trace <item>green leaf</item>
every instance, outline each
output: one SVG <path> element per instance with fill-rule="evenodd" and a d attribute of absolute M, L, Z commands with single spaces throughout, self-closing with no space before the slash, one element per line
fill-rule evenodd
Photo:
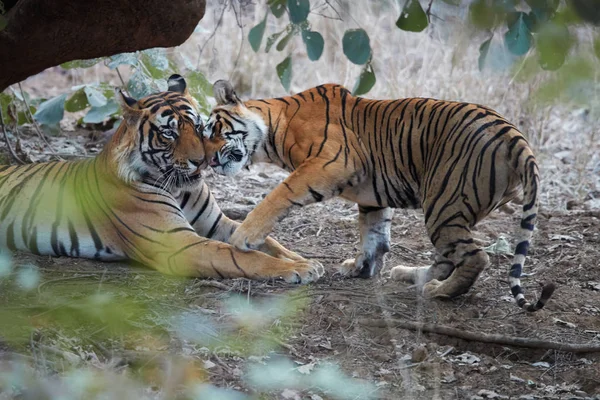
<path fill-rule="evenodd" d="M 481 44 L 479 51 L 478 65 L 480 72 L 484 69 L 486 61 L 487 56 L 489 51 L 490 44 L 493 37 L 494 36 L 492 36 Z"/>
<path fill-rule="evenodd" d="M 292 69 L 291 60 L 291 56 L 288 56 L 280 63 L 276 66 L 276 70 L 281 83 L 285 90 L 289 91 L 291 81 Z"/>
<path fill-rule="evenodd" d="M 496 19 L 496 8 L 490 5 L 488 1 L 484 0 L 474 0 L 469 6 L 469 19 L 472 24 L 479 29 L 484 30 L 488 30 L 494 27 Z"/>
<path fill-rule="evenodd" d="M 2 15 L 0 15 L 0 31 L 4 30 L 6 27 L 8 23 L 8 19 Z"/>
<path fill-rule="evenodd" d="M 73 93 L 69 99 L 65 103 L 65 110 L 69 112 L 75 112 L 80 111 L 90 106 L 85 90 L 82 88 Z"/>
<path fill-rule="evenodd" d="M 141 54 L 144 55 L 153 67 L 161 71 L 166 71 L 169 67 L 169 60 L 164 49 L 160 48 L 153 48 L 142 51 Z"/>
<path fill-rule="evenodd" d="M 416 32 L 420 32 L 426 28 L 428 24 L 428 19 L 418 0 L 407 0 L 397 21 L 396 22 L 397 27 L 405 31 Z"/>
<path fill-rule="evenodd" d="M 285 29 L 279 32 L 277 32 L 269 36 L 266 43 L 265 51 L 267 54 L 273 45 L 282 34 L 287 31 L 289 32 L 290 25 L 288 25 Z"/>
<path fill-rule="evenodd" d="M 164 80 L 170 68 L 170 64 L 165 52 L 164 49 L 158 48 L 154 48 L 140 52 L 140 61 L 141 61 L 152 78 L 156 80 Z"/>
<path fill-rule="evenodd" d="M 84 91 L 87 97 L 87 100 L 92 107 L 99 107 L 104 106 L 107 102 L 106 98 L 101 90 L 93 86 L 85 86 Z"/>
<path fill-rule="evenodd" d="M 9 122 L 7 120 L 8 117 L 9 119 L 8 109 L 9 105 L 14 101 L 13 97 L 6 93 L 0 92 L 0 106 L 5 122 Z"/>
<path fill-rule="evenodd" d="M 268 3 L 272 13 L 276 18 L 280 18 L 284 13 L 286 9 L 287 0 L 269 0 Z"/>
<path fill-rule="evenodd" d="M 583 21 L 591 23 L 596 26 L 600 25 L 600 8 L 597 0 L 572 0 L 567 3 L 574 11 Z"/>
<path fill-rule="evenodd" d="M 278 43 L 276 47 L 276 48 L 278 51 L 282 51 L 285 47 L 287 44 L 295 34 L 295 30 L 294 29 L 290 29 L 287 35 L 282 38 Z"/>
<path fill-rule="evenodd" d="M 106 104 L 100 107 L 92 107 L 84 117 L 83 120 L 84 123 L 93 124 L 100 123 L 107 119 L 112 115 L 119 111 L 119 107 L 115 100 L 109 100 Z"/>
<path fill-rule="evenodd" d="M 111 56 L 109 59 L 108 67 L 111 69 L 114 69 L 121 65 L 127 65 L 136 66 L 138 63 L 138 58 L 137 53 L 121 53 Z"/>
<path fill-rule="evenodd" d="M 302 38 L 306 46 L 308 56 L 311 61 L 315 61 L 319 59 L 322 54 L 324 46 L 324 40 L 322 36 L 319 32 L 307 30 L 302 30 Z"/>
<path fill-rule="evenodd" d="M 198 71 L 193 71 L 188 73 L 185 78 L 188 88 L 189 92 L 200 92 L 207 96 L 212 96 L 212 85 L 205 76 L 205 75 Z"/>
<path fill-rule="evenodd" d="M 596 37 L 594 40 L 593 44 L 594 52 L 597 58 L 600 59 L 600 37 Z"/>
<path fill-rule="evenodd" d="M 136 70 L 129 80 L 127 84 L 127 90 L 132 97 L 139 99 L 151 94 L 153 91 L 152 85 L 152 81 L 147 75 L 143 74 L 140 70 Z"/>
<path fill-rule="evenodd" d="M 352 94 L 356 96 L 359 96 L 369 92 L 376 82 L 376 79 L 371 63 L 367 63 L 363 69 L 353 89 Z"/>
<path fill-rule="evenodd" d="M 594 96 L 593 92 L 594 78 L 597 72 L 596 63 L 588 57 L 569 57 L 564 66 L 550 76 L 550 79 L 544 80 L 536 91 L 530 97 L 535 101 L 544 104 L 550 104 L 559 102 L 572 101 L 586 107 L 590 107 L 590 95 Z"/>
<path fill-rule="evenodd" d="M 550 21 L 542 26 L 536 36 L 536 49 L 540 66 L 545 70 L 555 70 L 561 67 L 564 63 L 568 53 L 573 43 L 569 30 L 565 25 L 556 23 Z"/>
<path fill-rule="evenodd" d="M 87 68 L 88 68 L 98 63 L 104 59 L 102 58 L 92 58 L 94 59 L 81 60 L 77 60 L 66 62 L 59 65 L 64 69 Z"/>
<path fill-rule="evenodd" d="M 62 94 L 52 98 L 40 104 L 38 109 L 34 115 L 34 117 L 40 124 L 45 125 L 55 125 L 59 123 L 62 119 L 64 115 L 64 108 L 65 100 L 68 94 Z"/>
<path fill-rule="evenodd" d="M 17 125 L 19 125 L 20 126 L 30 122 L 30 117 L 26 114 L 29 114 L 25 111 L 18 111 L 17 116 Z M 35 107 L 30 105 L 30 111 L 31 115 L 33 115 L 37 112 Z"/>
<path fill-rule="evenodd" d="M 538 23 L 542 23 L 547 21 L 551 19 L 554 15 L 558 7 L 560 0 L 525 0 L 531 9 L 530 15 L 533 15 Z"/>
<path fill-rule="evenodd" d="M 508 29 L 504 36 L 505 45 L 510 52 L 518 56 L 523 55 L 531 48 L 532 36 L 525 22 L 525 13 L 521 12 L 517 12 L 509 14 L 509 18 L 507 19 Z"/>
<path fill-rule="evenodd" d="M 362 65 L 368 61 L 371 55 L 370 39 L 367 33 L 362 29 L 352 29 L 345 32 L 342 40 L 343 50 L 344 53 L 349 60 L 355 64 Z"/>
<path fill-rule="evenodd" d="M 198 103 L 200 107 L 200 111 L 207 115 L 210 111 L 211 107 L 208 101 L 207 97 L 212 95 L 212 86 L 210 83 L 202 73 L 198 71 L 192 71 L 186 75 L 187 88 L 191 95 L 195 98 Z"/>
<path fill-rule="evenodd" d="M 258 52 L 264 33 L 266 25 L 267 17 L 268 14 L 265 14 L 265 16 L 261 22 L 252 28 L 249 32 L 248 36 L 248 40 L 252 48 L 256 52 Z"/>
<path fill-rule="evenodd" d="M 290 14 L 290 22 L 297 24 L 302 22 L 306 20 L 310 11 L 310 4 L 309 0 L 288 0 L 288 7 Z"/>
<path fill-rule="evenodd" d="M 524 21 L 526 25 L 530 32 L 534 33 L 538 31 L 539 26 L 540 22 L 538 18 L 534 12 L 530 10 L 530 12 L 525 14 L 524 19 Z"/>

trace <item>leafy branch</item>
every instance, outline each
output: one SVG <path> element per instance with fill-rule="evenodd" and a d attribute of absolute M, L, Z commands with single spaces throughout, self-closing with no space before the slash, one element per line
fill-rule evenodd
<path fill-rule="evenodd" d="M 578 38 L 569 31 L 585 23 L 600 24 L 600 10 L 592 0 L 573 0 L 565 2 L 558 0 L 474 0 L 468 7 L 469 21 L 474 28 L 489 35 L 480 46 L 479 69 L 485 68 L 494 52 L 499 51 L 498 46 L 490 46 L 495 35 L 502 35 L 503 45 L 513 57 L 513 62 L 529 53 L 531 49 L 535 49 L 539 66 L 544 70 L 554 71 L 562 66 Z M 342 16 L 329 1 L 312 11 L 310 0 L 267 0 L 264 18 L 248 32 L 248 41 L 255 52 L 259 52 L 266 30 L 269 16 L 279 19 L 287 15 L 289 22 L 284 30 L 270 34 L 266 39 L 265 52 L 269 52 L 275 43 L 277 51 L 283 51 L 295 36 L 301 36 L 309 59 L 316 62 L 321 56 L 325 45 L 322 34 L 311 29 L 310 15 L 327 18 L 321 11 L 321 7 L 330 7 L 336 16 L 329 19 L 342 21 Z M 362 28 L 345 30 L 342 40 L 342 51 L 351 63 L 364 66 L 353 90 L 353 94 L 360 95 L 369 92 L 376 82 L 372 61 L 376 57 L 370 45 L 369 34 Z M 421 32 L 429 26 L 434 0 L 429 0 L 425 10 L 419 0 L 405 0 L 395 25 L 403 31 L 416 33 Z M 285 90 L 289 91 L 292 75 L 292 56 L 288 55 L 276 68 L 277 74 Z M 460 0 L 441 0 L 452 7 L 461 7 Z M 600 50 L 600 40 L 596 41 Z"/>

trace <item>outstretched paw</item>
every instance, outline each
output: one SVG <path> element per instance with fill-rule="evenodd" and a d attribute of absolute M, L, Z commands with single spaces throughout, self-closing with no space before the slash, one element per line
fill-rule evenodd
<path fill-rule="evenodd" d="M 360 270 L 355 268 L 355 259 L 347 259 L 340 265 L 336 267 L 336 272 L 344 277 L 349 277 L 347 278 L 359 276 L 358 275 L 360 271 Z"/>
<path fill-rule="evenodd" d="M 423 296 L 428 299 L 435 298 L 450 298 L 450 296 L 444 292 L 444 287 L 443 282 L 436 279 L 433 279 L 425 284 L 423 287 Z"/>
<path fill-rule="evenodd" d="M 318 280 L 324 273 L 324 267 L 319 261 L 313 260 L 294 261 L 294 267 L 280 275 L 287 283 L 302 284 L 306 284 Z"/>
<path fill-rule="evenodd" d="M 378 274 L 383 266 L 383 254 L 376 256 L 369 254 L 361 253 L 354 259 L 346 259 L 337 269 L 338 273 L 345 277 L 353 277 L 370 278 Z"/>
<path fill-rule="evenodd" d="M 266 235 L 264 236 L 258 231 L 251 230 L 247 230 L 242 223 L 231 236 L 229 242 L 230 244 L 238 249 L 243 251 L 258 250 L 264 245 Z"/>

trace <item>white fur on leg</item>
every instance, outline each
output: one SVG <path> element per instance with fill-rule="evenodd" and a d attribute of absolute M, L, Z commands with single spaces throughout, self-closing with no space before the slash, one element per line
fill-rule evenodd
<path fill-rule="evenodd" d="M 430 266 L 417 267 L 403 266 L 397 266 L 391 269 L 390 274 L 391 279 L 397 281 L 401 281 L 416 284 L 420 286 L 424 285 L 426 282 L 426 277 L 429 270 Z"/>
<path fill-rule="evenodd" d="M 353 277 L 357 276 L 360 271 L 356 269 L 356 259 L 347 259 L 340 265 L 336 267 L 337 273 L 345 277 Z"/>

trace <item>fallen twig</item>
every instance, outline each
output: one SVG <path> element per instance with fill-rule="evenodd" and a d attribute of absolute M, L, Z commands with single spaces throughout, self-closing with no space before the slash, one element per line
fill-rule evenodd
<path fill-rule="evenodd" d="M 459 338 L 467 340 L 485 343 L 532 348 L 545 349 L 551 349 L 576 353 L 583 353 L 600 352 L 600 344 L 585 344 L 565 343 L 521 337 L 507 336 L 499 334 L 488 334 L 480 332 L 472 332 L 454 328 L 448 326 L 395 319 L 384 320 L 382 319 L 359 319 L 359 323 L 366 326 L 383 327 L 394 326 L 392 327 L 413 330 L 417 330 Z"/>
<path fill-rule="evenodd" d="M 53 154 L 59 161 L 64 161 L 56 152 L 52 146 L 45 137 L 41 130 L 41 129 L 31 112 L 31 108 L 22 88 L 20 81 L 18 85 L 21 95 L 26 106 L 26 110 L 25 114 L 30 121 L 33 125 L 37 133 L 40 138 L 47 146 Z"/>
<path fill-rule="evenodd" d="M 12 157 L 16 160 L 18 164 L 23 165 L 25 164 L 25 162 L 21 160 L 13 149 L 8 138 L 6 129 L 3 116 L 1 106 L 0 109 L 0 124 L 2 128 L 4 139 L 8 149 Z"/>
<path fill-rule="evenodd" d="M 226 291 L 231 291 L 232 287 L 226 285 L 220 282 L 211 280 L 199 280 L 194 283 L 195 286 L 204 287 L 211 287 L 219 289 Z"/>

